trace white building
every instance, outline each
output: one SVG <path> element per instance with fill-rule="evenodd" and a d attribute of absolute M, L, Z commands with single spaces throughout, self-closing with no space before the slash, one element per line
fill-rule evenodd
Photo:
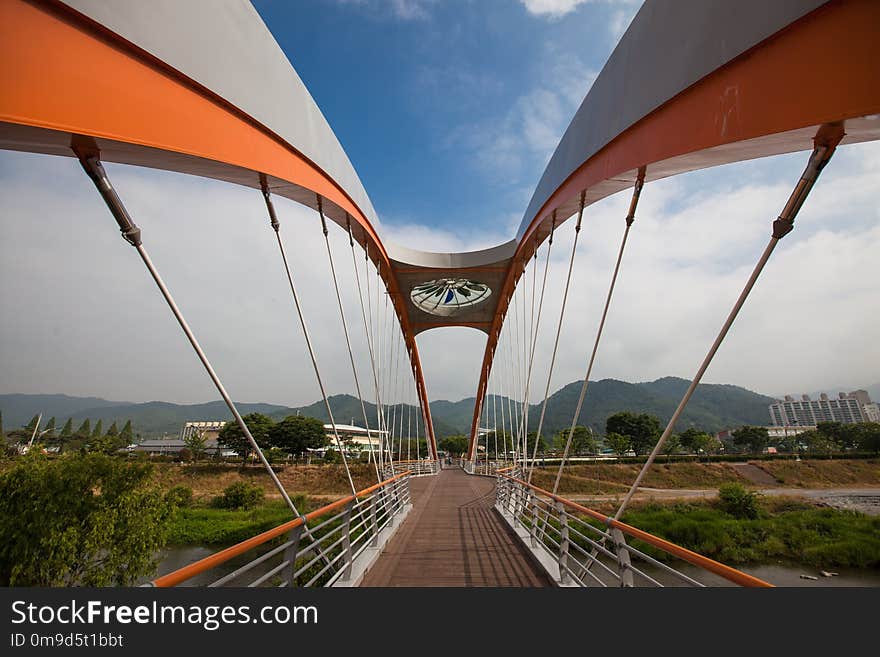
<path fill-rule="evenodd" d="M 222 429 L 227 423 L 226 421 L 193 421 L 191 422 L 186 422 L 182 428 L 179 435 L 179 439 L 183 441 L 195 434 L 200 433 L 207 439 L 216 439 Z"/>
<path fill-rule="evenodd" d="M 831 398 L 823 392 L 817 400 L 811 399 L 809 395 L 802 395 L 801 400 L 795 400 L 790 394 L 770 405 L 769 409 L 772 425 L 777 427 L 794 426 L 814 426 L 821 422 L 838 422 L 850 424 L 868 421 L 865 406 L 872 405 L 867 392 L 863 390 L 848 393 L 840 392 L 838 398 Z"/>
<path fill-rule="evenodd" d="M 368 430 L 364 428 L 353 425 L 336 424 L 336 432 L 343 443 L 354 443 L 360 451 L 378 452 L 380 449 L 380 441 L 387 444 L 388 436 L 388 431 L 372 429 Z M 324 429 L 331 446 L 337 446 L 332 424 L 324 424 Z"/>

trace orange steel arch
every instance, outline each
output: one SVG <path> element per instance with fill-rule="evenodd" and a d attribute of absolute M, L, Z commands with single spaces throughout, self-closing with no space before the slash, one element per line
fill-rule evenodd
<path fill-rule="evenodd" d="M 511 296 L 529 258 L 548 235 L 554 212 L 557 227 L 577 211 L 580 195 L 586 189 L 586 206 L 634 184 L 639 167 L 646 166 L 648 181 L 691 170 L 781 153 L 810 149 L 821 125 L 840 122 L 847 135 L 841 143 L 880 139 L 880 60 L 876 48 L 880 18 L 880 3 L 875 0 L 835 0 L 810 13 L 697 82 L 627 129 L 594 155 L 585 161 L 560 185 L 529 222 L 510 265 L 484 353 L 475 404 L 468 457 L 473 457 L 479 420 L 496 347 Z M 719 121 L 720 113 L 735 112 L 736 122 Z"/>
<path fill-rule="evenodd" d="M 105 160 L 156 167 L 222 179 L 260 189 L 259 173 L 268 176 L 271 191 L 315 208 L 314 193 L 324 197 L 325 214 L 344 228 L 351 217 L 353 237 L 365 248 L 376 265 L 388 291 L 405 338 L 433 456 L 437 458 L 436 445 L 418 349 L 404 308 L 404 299 L 392 273 L 390 259 L 373 225 L 351 197 L 324 171 L 271 130 L 220 97 L 109 30 L 60 3 L 52 1 L 4 0 L 0 5 L 0 148 L 73 156 L 71 141 L 76 135 L 94 138 Z"/>

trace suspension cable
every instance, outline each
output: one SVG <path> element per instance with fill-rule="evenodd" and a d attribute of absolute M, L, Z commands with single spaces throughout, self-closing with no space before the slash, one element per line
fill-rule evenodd
<path fill-rule="evenodd" d="M 544 300 L 550 260 L 556 221 L 556 211 L 554 210 L 551 219 L 551 227 L 545 261 L 540 299 L 538 306 L 537 319 L 534 318 L 534 301 L 537 267 L 533 266 L 532 306 L 533 318 L 532 334 L 529 347 L 528 366 L 525 383 L 525 389 L 524 398 L 528 397 L 533 369 L 536 348 Z M 524 405 L 523 432 L 526 436 L 524 454 L 527 454 L 528 404 L 527 400 Z M 537 263 L 537 248 L 534 255 Z"/>
<path fill-rule="evenodd" d="M 371 328 L 372 318 L 368 321 L 356 258 L 353 237 L 350 220 L 347 215 L 348 228 L 353 267 L 355 275 L 361 313 L 370 360 L 372 374 L 375 388 L 376 408 L 378 409 L 381 403 L 375 358 L 371 336 Z M 380 423 L 377 417 L 377 439 L 379 448 L 376 453 L 372 455 L 377 467 L 381 472 L 383 467 L 382 454 L 382 447 L 383 443 Z M 365 249 L 365 275 L 368 258 L 368 245 Z M 372 440 L 368 438 L 372 453 Z M 369 289 L 368 291 L 368 302 L 369 300 Z"/>
<path fill-rule="evenodd" d="M 320 373 L 316 356 L 304 316 L 283 243 L 280 233 L 280 225 L 275 214 L 267 186 L 263 192 L 270 211 L 271 225 L 274 230 L 287 277 L 299 320 L 318 384 L 331 425 L 336 444 L 340 451 L 348 480 L 353 494 L 357 491 L 351 475 L 329 402 Z M 319 213 L 322 217 L 321 199 L 317 196 Z"/>
<path fill-rule="evenodd" d="M 233 401 L 229 395 L 189 326 L 142 243 L 140 228 L 135 224 L 114 188 L 101 162 L 97 151 L 74 146 L 73 150 L 85 172 L 94 184 L 117 223 L 124 239 L 136 249 L 150 274 L 208 374 L 251 447 L 258 455 L 262 464 L 287 505 L 297 517 L 301 515 L 263 454 Z"/>
<path fill-rule="evenodd" d="M 560 312 L 551 359 L 549 367 L 542 408 L 537 429 L 535 443 L 533 448 L 527 481 L 531 483 L 538 446 L 541 439 L 541 433 L 546 411 L 551 383 L 566 306 L 577 245 L 582 222 L 585 200 L 585 191 L 581 195 L 577 222 L 575 226 L 575 233 Z"/>
<path fill-rule="evenodd" d="M 683 397 L 649 456 L 623 500 L 614 518 L 619 519 L 643 480 L 648 470 L 666 441 L 717 351 L 779 241 L 794 228 L 794 220 L 821 172 L 832 156 L 837 145 L 844 135 L 842 125 L 825 124 L 820 129 L 814 141 L 814 148 L 805 169 L 778 218 L 773 222 L 772 235 L 741 293 Z"/>
<path fill-rule="evenodd" d="M 323 213 L 321 196 L 317 196 L 319 214 L 325 243 L 339 311 L 357 394 L 362 412 L 369 443 L 369 423 L 360 385 L 343 304 L 341 298 L 328 232 L 326 221 Z M 374 464 L 378 484 L 382 481 L 378 466 Z M 353 241 L 351 237 L 349 224 L 349 239 Z M 267 189 L 264 194 L 268 193 Z"/>
<path fill-rule="evenodd" d="M 590 378 L 616 282 L 630 229 L 635 219 L 635 212 L 644 182 L 645 172 L 645 167 L 641 167 L 634 185 L 630 208 L 625 220 L 626 224 L 612 278 L 594 343 L 576 406 L 561 460 L 554 484 L 552 492 L 557 493 L 563 471 L 569 452 L 574 432 L 584 401 Z"/>
<path fill-rule="evenodd" d="M 494 392 L 492 397 L 493 401 L 493 411 L 494 423 L 493 430 L 495 453 L 496 468 L 497 470 L 498 452 L 498 438 L 497 434 L 498 424 L 498 412 L 497 377 L 496 375 L 495 380 Z M 494 360 L 494 353 L 493 355 L 493 362 Z"/>

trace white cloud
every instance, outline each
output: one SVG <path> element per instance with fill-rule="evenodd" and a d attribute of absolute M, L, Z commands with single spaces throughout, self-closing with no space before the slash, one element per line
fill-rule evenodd
<path fill-rule="evenodd" d="M 544 16 L 551 18 L 559 18 L 573 11 L 580 5 L 588 1 L 586 0 L 521 0 L 522 4 L 526 7 L 527 11 L 533 15 Z"/>
<path fill-rule="evenodd" d="M 560 18 L 576 10 L 579 6 L 588 2 L 595 2 L 599 0 L 519 0 L 530 14 L 547 18 L 552 20 Z M 603 0 L 605 4 L 618 5 L 640 6 L 642 0 Z M 629 14 L 630 19 L 634 13 L 627 10 L 620 10 L 615 12 L 612 22 L 612 26 L 617 25 Z M 612 32 L 617 28 L 612 27 Z"/>
<path fill-rule="evenodd" d="M 6 153 L 0 160 L 0 299 L 0 360 L 3 364 L 2 392 L 61 392 L 133 400 L 202 401 L 218 397 L 132 249 L 126 245 L 88 180 L 72 159 Z M 771 224 L 802 170 L 805 153 L 691 174 L 646 185 L 593 376 L 643 381 L 665 375 L 692 376 L 768 239 Z M 819 390 L 831 385 L 866 385 L 876 381 L 880 356 L 876 335 L 880 314 L 876 284 L 880 270 L 880 216 L 873 196 L 880 183 L 880 144 L 841 147 L 803 208 L 795 230 L 782 241 L 707 374 L 706 381 L 732 383 L 769 393 Z M 239 400 L 299 404 L 318 400 L 318 392 L 260 196 L 253 190 L 179 175 L 110 165 L 111 176 L 144 233 L 145 243 L 230 392 Z M 589 208 L 585 217 L 552 389 L 582 377 L 616 255 L 629 196 L 626 191 Z M 311 210 L 277 198 L 283 233 L 329 392 L 354 392 L 319 223 Z M 455 399 L 472 395 L 486 337 L 471 329 L 447 329 L 418 336 L 430 397 Z M 571 221 L 556 233 L 532 386 L 534 399 L 543 392 L 572 236 Z M 501 229 L 457 232 L 405 223 L 387 223 L 384 237 L 411 246 L 453 250 L 483 248 L 511 237 Z M 368 357 L 347 240 L 335 229 L 330 235 L 363 387 L 371 393 Z M 740 184 L 758 169 L 766 182 Z M 358 253 L 358 267 L 363 282 L 363 259 Z"/>
<path fill-rule="evenodd" d="M 652 183 L 645 188 L 630 239 L 592 378 L 648 380 L 668 375 L 692 378 L 769 238 L 770 225 L 787 198 L 807 159 L 803 153 L 757 163 L 744 163 Z M 880 319 L 877 282 L 880 271 L 880 213 L 872 196 L 880 183 L 876 162 L 880 144 L 841 147 L 801 211 L 795 231 L 782 240 L 707 373 L 706 382 L 733 383 L 769 394 L 817 390 L 841 383 L 857 387 L 874 383 L 880 370 L 880 346 L 874 338 Z M 587 209 L 551 391 L 583 376 L 619 245 L 630 194 L 623 192 Z M 571 244 L 572 222 L 567 222 L 556 236 L 532 390 L 533 398 L 543 393 Z M 735 185 L 758 165 L 772 172 L 765 184 Z"/>
<path fill-rule="evenodd" d="M 373 14 L 388 16 L 402 21 L 423 20 L 430 18 L 430 6 L 435 4 L 436 0 L 336 0 L 342 5 L 354 5 L 366 8 Z"/>
<path fill-rule="evenodd" d="M 462 126 L 451 136 L 450 143 L 470 153 L 470 158 L 477 170 L 491 182 L 520 187 L 527 183 L 529 191 L 551 156 L 563 133 L 597 74 L 571 53 L 563 52 L 551 43 L 545 47 L 539 67 L 543 74 L 540 82 L 514 99 L 503 117 L 496 116 Z"/>

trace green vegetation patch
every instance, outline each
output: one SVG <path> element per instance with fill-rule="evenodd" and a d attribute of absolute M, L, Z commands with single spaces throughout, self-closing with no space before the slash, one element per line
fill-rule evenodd
<path fill-rule="evenodd" d="M 251 509 L 225 509 L 202 506 L 178 509 L 171 523 L 168 542 L 175 545 L 229 545 L 245 540 L 293 519 L 293 514 L 283 501 L 273 500 Z M 303 497 L 293 499 L 298 510 L 303 513 L 309 510 L 308 501 Z"/>
<path fill-rule="evenodd" d="M 782 561 L 823 568 L 837 567 L 880 568 L 880 518 L 852 512 L 811 506 L 803 502 L 784 500 L 760 500 L 756 518 L 738 517 L 722 510 L 720 502 L 665 505 L 651 504 L 629 511 L 622 519 L 626 523 L 726 564 L 766 563 Z M 669 560 L 666 555 L 644 544 L 637 544 L 638 548 L 657 558 Z"/>

